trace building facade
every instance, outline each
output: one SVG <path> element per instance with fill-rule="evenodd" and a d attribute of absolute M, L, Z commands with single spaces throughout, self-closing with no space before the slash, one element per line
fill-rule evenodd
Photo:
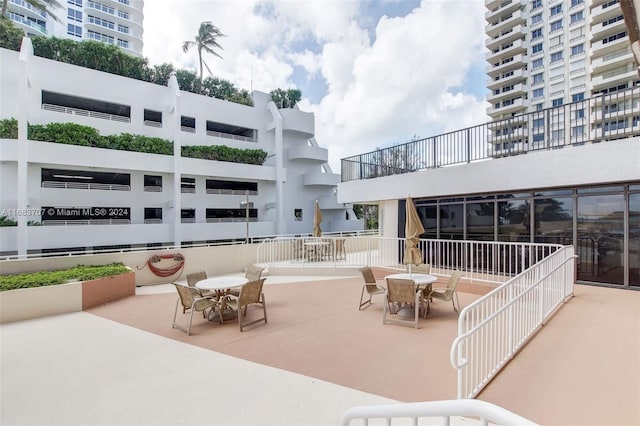
<path fill-rule="evenodd" d="M 491 141 L 496 151 L 533 149 L 550 141 L 561 141 L 567 136 L 576 139 L 592 139 L 598 132 L 630 127 L 637 124 L 631 112 L 634 104 L 616 101 L 600 106 L 603 112 L 616 115 L 597 123 L 587 123 L 585 118 L 589 112 L 581 103 L 586 99 L 618 93 L 634 87 L 640 82 L 622 9 L 618 0 L 598 0 L 506 1 L 486 0 L 486 31 L 488 90 L 487 101 L 491 104 L 486 111 L 494 122 Z M 570 116 L 546 116 L 544 110 L 569 104 L 573 105 Z M 624 109 L 630 111 L 622 117 L 619 112 Z M 563 125 L 564 120 L 571 120 L 571 126 Z"/>
<path fill-rule="evenodd" d="M 114 45 L 134 56 L 142 57 L 143 45 L 143 15 L 144 0 L 70 0 L 62 2 L 63 8 L 52 8 L 48 10 L 56 15 L 57 21 L 46 13 L 35 8 L 23 0 L 8 0 L 8 17 L 29 36 L 38 36 L 68 38 L 75 41 L 94 40 Z"/>
<path fill-rule="evenodd" d="M 487 98 L 491 105 L 486 112 L 494 121 L 512 117 L 518 114 L 539 111 L 592 97 L 634 87 L 639 81 L 622 10 L 618 0 L 558 0 L 508 1 L 486 0 L 487 72 L 489 78 L 487 86 L 490 91 Z"/>
<path fill-rule="evenodd" d="M 0 139 L 0 215 L 19 224 L 0 227 L 0 254 L 21 255 L 74 250 L 97 250 L 174 245 L 206 244 L 223 240 L 243 240 L 248 237 L 312 233 L 315 200 L 319 202 L 323 214 L 322 231 L 355 231 L 363 229 L 363 221 L 356 218 L 350 206 L 337 203 L 335 190 L 340 177 L 329 168 L 327 150 L 320 147 L 314 137 L 314 116 L 296 109 L 277 109 L 268 94 L 257 92 L 252 93 L 253 107 L 180 91 L 174 76 L 166 87 L 32 56 L 29 52 L 30 41 L 26 39 L 21 52 L 0 49 L 3 70 L 0 83 L 0 119 L 18 119 L 18 139 Z M 131 134 L 162 138 L 173 142 L 173 156 L 27 140 L 27 124 L 76 123 L 94 128 L 102 135 Z M 226 162 L 182 157 L 180 148 L 217 145 L 250 150 L 264 150 L 268 156 L 262 165 Z"/>

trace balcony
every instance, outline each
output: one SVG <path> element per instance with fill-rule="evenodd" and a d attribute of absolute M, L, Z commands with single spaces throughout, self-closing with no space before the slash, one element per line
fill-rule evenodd
<path fill-rule="evenodd" d="M 507 57 L 513 56 L 517 54 L 526 52 L 527 48 L 529 47 L 529 43 L 524 40 L 520 39 L 500 46 L 497 51 L 489 52 L 486 57 L 487 62 L 494 63 L 499 61 Z"/>
<path fill-rule="evenodd" d="M 487 115 L 502 114 L 506 114 L 513 113 L 517 111 L 521 111 L 525 109 L 527 104 L 525 103 L 528 101 L 521 99 L 523 98 L 519 98 L 514 100 L 514 102 L 509 104 L 502 104 L 497 109 L 495 106 L 487 107 L 486 110 Z"/>
<path fill-rule="evenodd" d="M 304 174 L 303 179 L 303 184 L 306 186 L 328 186 L 332 187 L 336 186 L 340 181 L 340 175 L 332 173 L 324 173 L 320 171 L 311 171 Z"/>
<path fill-rule="evenodd" d="M 306 145 L 300 146 L 294 146 L 288 149 L 288 160 L 311 160 L 320 162 L 325 163 L 328 161 L 328 150 L 324 148 L 317 147 Z"/>
<path fill-rule="evenodd" d="M 494 90 L 497 88 L 507 84 L 512 84 L 520 81 L 524 81 L 528 75 L 523 69 L 517 69 L 515 70 L 509 71 L 499 76 L 494 79 L 487 80 L 487 88 L 490 90 Z"/>
<path fill-rule="evenodd" d="M 485 11 L 485 20 L 488 22 L 496 21 L 494 20 L 501 15 L 509 14 L 520 9 L 523 3 L 521 0 L 491 0 L 485 3 L 486 7 L 490 10 Z"/>
<path fill-rule="evenodd" d="M 516 24 L 521 24 L 525 22 L 527 14 L 519 10 L 515 10 L 510 17 L 508 13 L 501 16 L 497 21 L 491 22 L 485 26 L 485 31 L 486 35 L 492 38 L 496 37 L 502 32 L 508 29 Z"/>
<path fill-rule="evenodd" d="M 500 75 L 508 72 L 514 70 L 520 69 L 524 67 L 523 58 L 523 54 L 517 54 L 510 58 L 506 58 L 496 64 L 486 66 L 486 73 L 491 77 L 496 77 Z"/>
<path fill-rule="evenodd" d="M 491 94 L 487 96 L 487 101 L 491 103 L 495 103 L 506 99 L 515 97 L 519 95 L 521 96 L 525 94 L 528 89 L 527 85 L 521 83 L 515 84 L 512 88 L 509 86 L 503 87 L 501 90 L 497 89 L 495 90 L 499 90 L 499 93 L 492 92 Z"/>
<path fill-rule="evenodd" d="M 296 133 L 306 137 L 313 137 L 314 133 L 314 118 L 313 114 L 300 111 L 296 109 L 288 108 L 278 110 L 283 120 L 282 129 L 285 131 Z"/>
<path fill-rule="evenodd" d="M 618 68 L 634 61 L 633 54 L 629 48 L 598 57 L 593 57 L 591 64 L 593 74 L 600 74 Z"/>

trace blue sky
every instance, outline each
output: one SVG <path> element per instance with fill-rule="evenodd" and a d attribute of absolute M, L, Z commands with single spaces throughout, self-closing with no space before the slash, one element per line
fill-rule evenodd
<path fill-rule="evenodd" d="M 340 158 L 370 151 L 376 148 L 406 141 L 415 135 L 425 137 L 487 121 L 486 113 L 484 9 L 483 0 L 289 0 L 285 1 L 227 0 L 155 0 L 145 2 L 144 54 L 152 64 L 170 62 L 181 68 L 197 68 L 197 56 L 195 52 L 182 53 L 182 41 L 193 39 L 201 21 L 209 20 L 227 35 L 219 41 L 223 45 L 222 60 L 210 55 L 205 59 L 216 76 L 230 80 L 238 87 L 268 92 L 276 88 L 299 88 L 303 95 L 299 108 L 315 114 L 316 138 L 320 145 L 329 149 L 330 165 L 338 172 Z"/>

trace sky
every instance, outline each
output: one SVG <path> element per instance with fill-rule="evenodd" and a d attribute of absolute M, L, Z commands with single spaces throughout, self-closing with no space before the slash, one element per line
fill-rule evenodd
<path fill-rule="evenodd" d="M 320 146 L 328 149 L 330 166 L 336 174 L 340 172 L 340 159 L 365 152 L 486 122 L 486 94 L 484 14 L 485 10 L 483 0 L 202 0 L 147 0 L 144 5 L 144 55 L 152 66 L 170 62 L 178 68 L 198 70 L 197 50 L 184 53 L 181 48 L 184 41 L 193 40 L 202 21 L 210 21 L 226 35 L 218 40 L 224 50 L 217 51 L 223 58 L 205 54 L 204 58 L 214 76 L 231 81 L 237 88 L 267 92 L 279 88 L 298 88 L 303 93 L 298 108 L 315 114 L 315 137 Z"/>

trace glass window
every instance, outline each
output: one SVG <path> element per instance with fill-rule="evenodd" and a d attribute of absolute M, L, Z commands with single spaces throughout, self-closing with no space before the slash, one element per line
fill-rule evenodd
<path fill-rule="evenodd" d="M 533 75 L 533 82 L 534 84 L 538 84 L 543 82 L 543 73 L 541 73 Z"/>
<path fill-rule="evenodd" d="M 297 221 L 302 221 L 303 219 L 302 213 L 302 209 L 294 209 L 294 220 Z"/>
<path fill-rule="evenodd" d="M 462 204 L 458 204 L 454 205 L 440 205 L 440 239 L 461 240 L 465 237 L 463 231 L 464 230 L 463 223 L 464 216 Z"/>
<path fill-rule="evenodd" d="M 563 58 L 562 51 L 560 51 L 551 54 L 550 61 L 552 63 L 559 61 L 561 61 Z"/>
<path fill-rule="evenodd" d="M 542 111 L 543 107 L 543 104 L 541 103 L 535 105 L 535 111 Z"/>
<path fill-rule="evenodd" d="M 530 210 L 530 201 L 525 199 L 515 199 L 507 201 L 502 201 L 498 202 L 498 241 L 524 242 L 530 242 L 531 231 Z"/>
<path fill-rule="evenodd" d="M 532 1 L 531 2 L 531 8 L 532 10 L 535 9 L 542 7 L 542 0 L 534 0 Z"/>
<path fill-rule="evenodd" d="M 562 19 L 555 21 L 550 24 L 550 31 L 552 32 L 560 29 L 563 27 L 562 23 Z"/>
<path fill-rule="evenodd" d="M 561 98 L 557 99 L 552 100 L 552 107 L 557 107 L 563 105 L 563 99 Z"/>
<path fill-rule="evenodd" d="M 532 36 L 532 40 L 534 40 L 540 37 L 542 37 L 542 28 L 539 28 L 531 32 Z"/>
<path fill-rule="evenodd" d="M 490 201 L 491 202 L 473 203 L 468 203 L 466 206 L 466 213 L 467 239 L 472 240 L 494 241 L 494 202 Z"/>
<path fill-rule="evenodd" d="M 437 238 L 437 233 L 438 217 L 437 219 L 438 208 L 436 205 L 432 205 L 422 206 L 418 205 L 416 208 L 424 226 L 425 232 L 425 238 Z"/>
<path fill-rule="evenodd" d="M 531 62 L 531 66 L 533 67 L 533 69 L 539 68 L 543 65 L 542 60 L 542 58 L 537 58 L 539 59 L 535 59 Z"/>
<path fill-rule="evenodd" d="M 640 193 L 629 193 L 629 216 L 628 220 L 629 226 L 629 250 L 628 254 L 629 274 L 629 284 L 632 286 L 640 286 Z"/>
<path fill-rule="evenodd" d="M 602 195 L 580 196 L 577 201 L 577 219 L 578 241 L 577 247 L 578 263 L 578 279 L 587 281 L 604 282 L 624 285 L 624 195 L 619 193 L 614 195 Z"/>
<path fill-rule="evenodd" d="M 196 219 L 196 210 L 194 209 L 181 209 L 181 223 L 195 223 Z"/>
<path fill-rule="evenodd" d="M 578 44 L 580 45 L 572 46 L 571 49 L 571 56 L 573 56 L 584 52 L 584 45 L 582 44 Z"/>
<path fill-rule="evenodd" d="M 584 135 L 584 125 L 578 125 L 580 126 L 575 126 L 571 127 L 571 136 L 574 137 L 579 137 Z"/>
<path fill-rule="evenodd" d="M 532 48 L 532 53 L 534 53 L 541 52 L 543 49 L 543 43 L 538 43 L 540 44 L 533 45 Z"/>
<path fill-rule="evenodd" d="M 570 15 L 570 22 L 573 23 L 578 22 L 584 20 L 584 15 L 583 11 L 580 11 L 576 13 Z"/>
<path fill-rule="evenodd" d="M 181 192 L 184 193 L 194 193 L 196 192 L 195 183 L 195 178 L 183 177 L 181 179 Z"/>
<path fill-rule="evenodd" d="M 562 12 L 562 4 L 560 4 L 550 8 L 550 16 L 553 16 Z"/>
<path fill-rule="evenodd" d="M 533 16 L 532 16 L 531 20 L 531 24 L 534 25 L 534 24 L 542 22 L 542 15 L 541 13 Z"/>
<path fill-rule="evenodd" d="M 551 243 L 568 245 L 573 243 L 573 197 L 553 197 L 553 198 L 534 199 L 535 216 L 534 214 L 535 230 L 534 241 L 540 243 Z"/>
<path fill-rule="evenodd" d="M 144 217 L 145 223 L 162 223 L 162 208 L 145 208 L 144 211 Z"/>
<path fill-rule="evenodd" d="M 144 192 L 162 192 L 162 176 L 154 175 L 144 175 Z"/>
<path fill-rule="evenodd" d="M 584 100 L 584 92 L 580 93 L 577 93 L 572 95 L 572 102 L 575 102 Z"/>
<path fill-rule="evenodd" d="M 543 95 L 543 88 L 537 88 L 539 89 L 534 89 L 532 93 L 533 97 L 533 98 L 542 97 Z"/>

